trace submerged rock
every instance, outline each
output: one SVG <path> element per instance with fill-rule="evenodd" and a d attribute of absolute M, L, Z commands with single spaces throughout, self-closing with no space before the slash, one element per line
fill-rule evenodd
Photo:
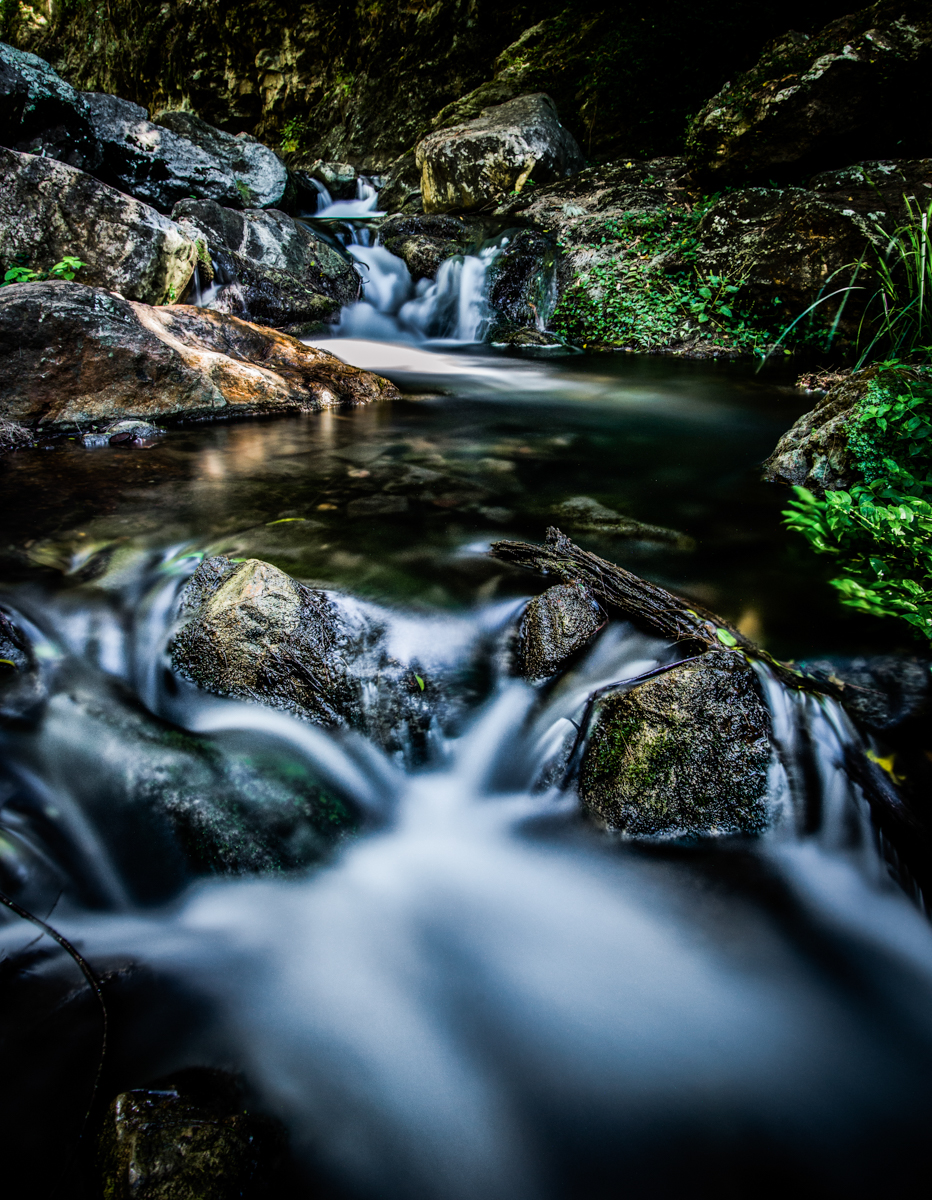
<path fill-rule="evenodd" d="M 932 137 L 927 122 L 911 120 L 911 115 L 926 111 L 932 96 L 932 14 L 921 0 L 886 0 L 833 21 L 813 37 L 791 31 L 772 45 L 751 70 L 737 77 L 712 98 L 692 121 L 687 138 L 687 154 L 696 172 L 716 187 L 751 177 L 800 176 L 816 166 L 821 169 L 896 150 L 927 153 L 932 149 Z"/>
<path fill-rule="evenodd" d="M 21 719 L 45 699 L 45 689 L 34 652 L 26 635 L 10 617 L 0 611 L 0 720 Z"/>
<path fill-rule="evenodd" d="M 264 1175 L 274 1168 L 285 1138 L 272 1122 L 248 1115 L 237 1080 L 223 1071 L 191 1067 L 166 1080 L 118 1095 L 111 1103 L 98 1141 L 103 1200 L 233 1200 L 266 1192 Z"/>
<path fill-rule="evenodd" d="M 244 151 L 235 138 L 216 130 L 206 136 L 200 126 L 192 126 L 208 150 L 169 128 L 150 122 L 145 108 L 111 95 L 87 92 L 83 94 L 94 136 L 101 152 L 94 174 L 106 182 L 163 211 L 168 211 L 182 198 L 210 199 L 231 207 L 239 208 L 277 202 L 285 192 L 288 171 L 281 164 L 280 189 L 270 188 L 270 174 L 264 163 L 258 171 L 249 171 L 248 176 L 260 190 L 257 196 L 247 181 L 235 175 L 232 164 Z"/>
<path fill-rule="evenodd" d="M 313 411 L 346 403 L 357 404 L 398 395 L 393 385 L 377 376 L 345 364 L 329 353 L 305 345 L 284 334 L 219 313 L 185 306 L 155 307 L 133 303 L 109 293 L 75 283 L 49 282 L 17 285 L 0 291 L 0 418 L 65 427 L 130 417 L 148 421 L 185 417 L 225 417 L 287 411 Z"/>
<path fill-rule="evenodd" d="M 197 247 L 178 225 L 147 205 L 62 162 L 0 147 L 0 262 L 7 268 L 19 262 L 34 270 L 46 272 L 66 256 L 78 257 L 84 264 L 78 273 L 81 282 L 121 293 L 129 299 L 157 305 L 179 297 L 187 286 L 197 261 Z"/>
<path fill-rule="evenodd" d="M 531 680 L 539 680 L 552 676 L 562 669 L 572 657 L 588 644 L 605 623 L 605 617 L 599 605 L 586 589 L 579 584 L 556 585 L 530 601 L 525 609 L 518 636 L 517 663 L 520 674 Z"/>
<path fill-rule="evenodd" d="M 197 570 L 183 603 L 189 619 L 172 640 L 173 665 L 200 686 L 220 694 L 273 704 L 321 724 L 345 724 L 357 697 L 348 675 L 346 653 L 352 641 L 364 635 L 364 630 L 347 628 L 342 617 L 325 593 L 308 589 L 270 564 L 254 559 L 235 565 L 224 559 L 207 559 Z"/>
<path fill-rule="evenodd" d="M 692 548 L 694 544 L 691 538 L 674 530 L 641 522 L 625 516 L 587 496 L 578 496 L 569 498 L 552 511 L 551 515 L 559 521 L 560 525 L 576 531 L 605 533 L 629 538 L 633 540 L 666 544 L 682 549 Z"/>
<path fill-rule="evenodd" d="M 694 661 L 686 662 L 625 691 L 609 693 L 597 702 L 596 714 L 581 766 L 579 788 L 582 803 L 602 824 L 632 836 L 672 836 L 759 832 L 767 823 L 766 790 L 771 751 L 769 713 L 757 689 L 755 674 L 740 654 L 711 651 Z"/>
<path fill-rule="evenodd" d="M 544 94 L 525 96 L 485 109 L 478 118 L 430 134 L 416 146 L 416 161 L 422 175 L 422 194 L 425 213 L 478 209 L 522 188 L 532 176 L 535 183 L 547 183 L 581 170 L 584 160 L 574 137 L 561 125 L 553 102 Z"/>
<path fill-rule="evenodd" d="M 173 208 L 172 217 L 192 239 L 203 244 L 219 275 L 231 282 L 221 287 L 211 306 L 215 308 L 277 327 L 334 320 L 341 307 L 358 299 L 361 279 L 351 263 L 305 225 L 274 209 L 237 211 L 210 201 L 183 200 Z"/>

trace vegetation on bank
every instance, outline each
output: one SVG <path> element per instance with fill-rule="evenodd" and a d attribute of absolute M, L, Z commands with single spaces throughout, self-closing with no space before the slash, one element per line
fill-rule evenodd
<path fill-rule="evenodd" d="M 907 623 L 916 634 L 932 641 L 932 236 L 932 205 L 925 211 L 907 201 L 909 220 L 890 236 L 886 255 L 874 270 L 877 285 L 862 320 L 863 349 L 856 370 L 866 368 L 877 351 L 891 356 L 875 365 L 876 371 L 847 426 L 847 445 L 858 478 L 849 488 L 827 492 L 823 499 L 801 486 L 785 517 L 790 528 L 802 533 L 815 551 L 835 557 L 839 570 L 832 582 L 845 605 L 876 616 L 894 616 Z"/>
<path fill-rule="evenodd" d="M 620 218 L 594 218 L 589 222 L 583 237 L 598 252 L 591 266 L 577 272 L 562 294 L 550 325 L 564 340 L 583 347 L 627 348 L 646 351 L 679 343 L 704 342 L 711 351 L 761 353 L 777 336 L 735 301 L 741 283 L 716 274 L 701 275 L 695 264 L 698 224 L 718 197 L 712 195 L 688 209 L 663 209 L 655 212 L 623 214 Z"/>

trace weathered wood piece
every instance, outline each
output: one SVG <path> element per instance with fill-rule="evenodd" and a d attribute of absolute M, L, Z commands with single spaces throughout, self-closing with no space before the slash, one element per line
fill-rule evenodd
<path fill-rule="evenodd" d="M 545 545 L 508 541 L 494 542 L 489 552 L 495 558 L 543 575 L 555 575 L 563 582 L 579 581 L 586 585 L 601 603 L 645 630 L 679 645 L 690 655 L 712 649 L 730 648 L 767 663 L 784 683 L 792 687 L 823 693 L 841 700 L 843 690 L 830 682 L 805 675 L 794 667 L 775 659 L 720 616 L 589 552 L 582 550 L 557 528 L 548 527 Z"/>

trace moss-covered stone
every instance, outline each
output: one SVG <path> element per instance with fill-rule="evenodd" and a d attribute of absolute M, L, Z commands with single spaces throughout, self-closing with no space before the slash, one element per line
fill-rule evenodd
<path fill-rule="evenodd" d="M 582 803 L 603 824 L 632 836 L 675 836 L 759 832 L 767 823 L 766 786 L 771 755 L 769 714 L 756 686 L 756 677 L 741 655 L 714 651 L 651 678 L 629 690 L 610 693 L 600 701 L 581 767 L 579 786 Z"/>
<path fill-rule="evenodd" d="M 99 1144 L 103 1200 L 233 1200 L 267 1194 L 263 1176 L 274 1170 L 284 1136 L 270 1122 L 258 1120 L 246 1114 L 235 1080 L 219 1071 L 196 1069 L 180 1072 L 178 1078 L 152 1087 L 125 1092 L 115 1098 L 106 1116 Z"/>
<path fill-rule="evenodd" d="M 929 125 L 910 116 L 926 110 L 932 97 L 932 14 L 924 0 L 885 0 L 833 21 L 812 37 L 792 31 L 770 45 L 755 66 L 729 83 L 705 105 L 692 122 L 687 137 L 687 154 L 696 172 L 715 185 L 755 178 L 799 179 L 811 172 L 874 156 L 928 154 L 932 146 Z"/>

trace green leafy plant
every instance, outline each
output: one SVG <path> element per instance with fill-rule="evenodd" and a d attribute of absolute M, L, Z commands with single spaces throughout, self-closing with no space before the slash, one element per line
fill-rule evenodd
<path fill-rule="evenodd" d="M 887 362 L 872 381 L 848 428 L 848 444 L 862 479 L 847 490 L 830 491 L 821 499 L 805 488 L 796 487 L 796 498 L 784 515 L 788 526 L 802 534 L 817 553 L 834 556 L 840 571 L 832 581 L 846 606 L 877 616 L 894 616 L 904 621 L 917 633 L 932 641 L 932 383 L 926 378 L 910 379 L 893 363 Z"/>
<path fill-rule="evenodd" d="M 6 271 L 0 286 L 7 286 L 12 284 L 44 281 L 50 279 L 73 281 L 77 272 L 87 264 L 75 256 L 65 256 L 61 261 L 52 266 L 48 272 L 37 271 L 24 265 L 14 265 Z"/>
<path fill-rule="evenodd" d="M 717 348 L 761 352 L 772 335 L 735 303 L 741 283 L 715 275 L 701 276 L 695 265 L 698 223 L 716 197 L 709 197 L 691 210 L 662 210 L 651 213 L 631 213 L 590 223 L 588 241 L 595 247 L 614 252 L 597 257 L 593 266 L 578 274 L 565 290 L 552 320 L 553 329 L 568 341 L 583 345 L 621 346 L 646 350 L 678 340 L 702 340 Z M 665 260 L 676 264 L 671 272 Z"/>

